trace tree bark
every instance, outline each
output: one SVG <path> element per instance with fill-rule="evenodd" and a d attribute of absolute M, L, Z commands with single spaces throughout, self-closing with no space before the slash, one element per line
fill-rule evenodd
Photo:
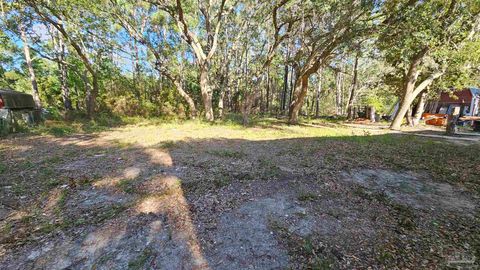
<path fill-rule="evenodd" d="M 270 78 L 270 70 L 268 66 L 266 74 L 267 78 L 266 83 L 266 101 L 265 112 L 268 113 L 269 111 L 270 93 L 270 83 L 271 85 Z"/>
<path fill-rule="evenodd" d="M 342 99 L 341 101 L 342 95 L 342 75 L 340 72 L 336 72 L 335 76 L 336 80 L 336 84 L 335 82 L 336 88 L 335 107 L 335 113 L 337 116 L 342 114 Z"/>
<path fill-rule="evenodd" d="M 294 89 L 295 97 L 291 103 L 289 109 L 289 124 L 297 124 L 298 122 L 298 115 L 301 108 L 303 104 L 304 99 L 307 93 L 308 87 L 309 74 L 305 74 L 297 78 Z"/>
<path fill-rule="evenodd" d="M 412 109 L 412 106 L 410 106 L 407 111 L 406 116 L 407 125 L 411 127 L 413 127 L 414 123 L 413 125 Z"/>
<path fill-rule="evenodd" d="M 96 109 L 96 99 L 98 95 L 98 78 L 96 72 L 92 73 L 91 72 L 92 80 L 92 86 L 91 90 L 86 92 L 86 98 L 87 114 L 89 119 L 93 119 Z"/>
<path fill-rule="evenodd" d="M 284 82 L 282 96 L 282 107 L 281 105 L 282 115 L 285 111 L 286 109 L 287 100 L 288 84 L 288 78 L 289 68 L 287 64 L 285 64 L 284 71 Z"/>
<path fill-rule="evenodd" d="M 42 106 L 39 94 L 38 85 L 36 79 L 35 73 L 33 67 L 31 58 L 29 45 L 27 36 L 25 31 L 25 27 L 22 25 L 20 25 L 19 28 L 22 41 L 23 42 L 24 54 L 26 62 L 30 76 L 30 78 L 32 89 L 32 95 L 37 109 L 41 109 L 43 107 Z"/>
<path fill-rule="evenodd" d="M 353 75 L 353 79 L 349 96 L 348 107 L 347 106 L 348 119 L 352 120 L 356 117 L 353 111 L 353 109 L 355 98 L 357 86 L 358 70 L 358 65 L 359 55 L 358 52 L 355 58 Z"/>
<path fill-rule="evenodd" d="M 63 39 L 62 35 L 57 31 L 58 35 L 57 36 L 57 63 L 59 70 L 59 76 L 61 87 L 62 98 L 64 107 L 67 112 L 73 110 L 72 103 L 70 97 L 70 91 L 68 85 L 68 71 L 67 66 L 65 62 L 65 58 L 66 48 Z"/>
<path fill-rule="evenodd" d="M 322 89 L 322 81 L 323 79 L 322 74 L 323 70 L 321 68 L 318 72 L 318 82 L 316 94 L 315 99 L 315 117 L 317 118 L 319 117 L 320 103 L 320 96 Z"/>
<path fill-rule="evenodd" d="M 223 118 L 224 114 L 224 104 L 225 92 L 223 89 L 220 93 L 218 103 L 218 112 L 219 112 L 218 114 L 219 118 Z"/>
<path fill-rule="evenodd" d="M 71 38 L 69 34 L 65 28 L 62 21 L 57 21 L 53 19 L 47 14 L 41 11 L 34 1 L 28 1 L 28 3 L 43 20 L 49 23 L 55 27 L 71 45 L 83 63 L 85 67 L 91 75 L 92 79 L 92 85 L 93 89 L 86 91 L 86 100 L 87 114 L 90 119 L 92 119 L 95 112 L 95 108 L 96 98 L 98 94 L 98 76 L 95 68 L 92 62 L 91 63 L 86 51 L 80 45 L 76 40 Z M 51 10 L 51 7 L 45 6 L 47 9 Z"/>
<path fill-rule="evenodd" d="M 197 113 L 194 101 L 193 100 L 184 90 L 180 81 L 176 80 L 173 81 L 173 82 L 177 90 L 182 98 L 187 102 L 189 109 L 190 118 L 195 119 L 197 114 Z"/>
<path fill-rule="evenodd" d="M 197 115 L 197 112 L 195 104 L 193 100 L 186 92 L 183 88 L 182 82 L 180 78 L 178 76 L 176 77 L 165 70 L 163 70 L 163 73 L 157 66 L 157 70 L 171 81 L 174 85 L 179 94 L 187 103 L 189 108 L 189 112 L 190 118 L 195 119 Z M 160 80 L 160 85 L 162 82 L 162 80 Z"/>
<path fill-rule="evenodd" d="M 369 109 L 369 118 L 372 123 L 375 123 L 376 121 L 375 117 L 376 113 L 376 111 L 375 107 L 371 106 Z"/>
<path fill-rule="evenodd" d="M 419 102 L 416 109 L 413 120 L 413 126 L 415 126 L 419 124 L 421 118 L 425 108 L 425 104 L 427 93 L 425 90 L 420 96 Z"/>
<path fill-rule="evenodd" d="M 200 66 L 200 86 L 203 104 L 204 104 L 205 116 L 206 120 L 209 121 L 214 121 L 214 118 L 212 102 L 212 89 L 210 83 L 207 65 L 205 64 L 204 64 Z"/>
<path fill-rule="evenodd" d="M 403 92 L 403 97 L 402 97 L 399 109 L 392 122 L 390 129 L 399 130 L 405 115 L 409 109 L 415 97 L 414 93 L 415 85 L 417 81 L 419 74 L 418 67 L 426 54 L 429 48 L 425 48 L 416 55 L 413 58 L 410 65 L 406 76 L 404 81 Z"/>

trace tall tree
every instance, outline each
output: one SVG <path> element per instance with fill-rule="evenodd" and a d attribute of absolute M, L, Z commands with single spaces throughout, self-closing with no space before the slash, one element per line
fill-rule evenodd
<path fill-rule="evenodd" d="M 478 15 L 480 11 L 480 3 L 474 0 L 460 1 L 453 0 L 417 1 L 406 0 L 387 3 L 384 7 L 384 13 L 390 15 L 384 22 L 382 34 L 379 39 L 379 46 L 385 54 L 386 61 L 396 68 L 396 74 L 391 76 L 398 78 L 391 82 L 397 84 L 400 90 L 400 107 L 391 125 L 391 129 L 399 129 L 404 117 L 417 96 L 436 80 L 448 73 L 453 71 L 450 65 L 455 62 L 456 51 L 462 48 L 462 44 L 472 38 L 472 33 L 478 20 Z"/>
<path fill-rule="evenodd" d="M 33 98 L 37 109 L 41 109 L 42 108 L 42 104 L 40 98 L 37 81 L 31 58 L 30 49 L 29 43 L 26 31 L 26 27 L 24 23 L 20 23 L 19 26 L 19 30 L 21 38 L 23 43 L 23 47 L 25 59 L 27 66 L 29 72 Z"/>
<path fill-rule="evenodd" d="M 213 96 L 213 92 L 210 74 L 212 59 L 217 52 L 218 42 L 220 36 L 220 32 L 224 24 L 224 17 L 235 8 L 235 3 L 229 4 L 227 0 L 188 1 L 177 0 L 173 3 L 170 1 L 152 1 L 157 7 L 167 12 L 174 21 L 181 36 L 190 47 L 195 55 L 195 61 L 198 68 L 199 76 L 199 81 L 204 108 L 206 121 L 214 121 L 213 107 L 212 100 Z M 206 33 L 202 37 L 198 33 Z M 189 8 L 186 11 L 185 6 Z"/>
<path fill-rule="evenodd" d="M 99 91 L 99 73 L 96 65 L 94 61 L 94 53 L 90 52 L 86 45 L 89 41 L 94 42 L 92 31 L 100 29 L 99 24 L 103 21 L 95 15 L 95 5 L 81 1 L 69 2 L 63 2 L 63 5 L 49 1 L 22 0 L 33 9 L 40 19 L 56 28 L 69 43 L 73 48 L 81 60 L 86 69 L 90 75 L 92 84 L 91 88 L 86 86 L 86 100 L 87 114 L 89 118 L 93 118 L 96 108 L 96 101 Z M 94 25 L 89 25 L 94 28 L 86 28 L 92 20 L 90 19 L 95 18 Z M 66 24 L 71 24 L 69 28 Z"/>
<path fill-rule="evenodd" d="M 112 8 L 110 12 L 115 20 L 121 25 L 134 40 L 144 45 L 153 55 L 155 59 L 154 67 L 158 71 L 172 82 L 180 96 L 183 98 L 188 105 L 191 119 L 197 117 L 197 110 L 194 101 L 184 88 L 180 74 L 181 70 L 175 70 L 174 67 L 177 63 L 174 58 L 168 56 L 167 54 L 174 54 L 174 48 L 170 45 L 172 42 L 181 49 L 181 44 L 172 40 L 173 38 L 168 32 L 166 28 L 165 22 L 162 18 L 162 15 L 149 4 L 142 5 L 138 5 L 133 1 L 126 1 L 122 2 L 111 0 Z"/>
<path fill-rule="evenodd" d="M 303 1 L 301 5 L 297 5 L 300 13 L 304 14 L 299 33 L 296 37 L 297 50 L 292 56 L 296 69 L 296 78 L 294 86 L 293 99 L 289 107 L 289 123 L 294 124 L 298 122 L 298 115 L 308 91 L 308 87 L 310 76 L 316 73 L 321 66 L 327 66 L 330 60 L 334 55 L 336 51 L 345 46 L 356 38 L 360 36 L 369 34 L 371 30 L 374 11 L 377 4 L 376 1 L 337 1 L 307 2 Z"/>

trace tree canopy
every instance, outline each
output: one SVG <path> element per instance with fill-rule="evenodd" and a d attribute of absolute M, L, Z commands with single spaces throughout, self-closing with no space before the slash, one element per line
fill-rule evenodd
<path fill-rule="evenodd" d="M 68 116 L 83 115 L 92 118 L 101 113 L 190 118 L 201 117 L 211 121 L 228 113 L 241 113 L 246 124 L 251 114 L 267 114 L 288 117 L 290 123 L 297 123 L 300 116 L 343 115 L 351 117 L 355 108 L 372 106 L 382 113 L 389 113 L 395 102 L 400 100 L 401 106 L 391 127 L 396 129 L 421 92 L 434 93 L 478 84 L 480 60 L 479 20 L 480 2 L 473 0 L 430 1 L 408 0 L 389 1 L 369 0 L 341 1 L 285 0 L 263 1 L 210 0 L 206 1 L 154 0 L 145 1 L 119 0 L 88 1 L 82 0 L 21 0 L 17 1 L 3 0 L 1 8 L 0 41 L 0 87 L 34 93 L 39 106 Z"/>

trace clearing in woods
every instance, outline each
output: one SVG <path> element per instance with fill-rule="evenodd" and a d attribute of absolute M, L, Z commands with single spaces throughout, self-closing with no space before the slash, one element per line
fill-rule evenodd
<path fill-rule="evenodd" d="M 480 144 L 457 144 L 440 139 L 390 133 L 386 130 L 369 131 L 340 124 L 316 121 L 297 126 L 289 126 L 278 120 L 264 118 L 245 128 L 233 123 L 206 124 L 201 122 L 161 123 L 147 122 L 90 133 L 71 132 L 67 136 L 37 135 L 13 135 L 0 141 L 0 269 L 277 269 L 292 268 L 339 269 L 362 268 L 433 268 L 452 265 L 454 258 L 480 258 L 479 198 L 480 192 Z M 62 134 L 60 126 L 51 129 L 58 135 Z"/>

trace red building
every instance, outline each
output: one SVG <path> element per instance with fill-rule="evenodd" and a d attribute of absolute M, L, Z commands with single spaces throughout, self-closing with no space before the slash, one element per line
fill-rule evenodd
<path fill-rule="evenodd" d="M 456 91 L 452 93 L 445 92 L 441 93 L 440 98 L 436 101 L 430 101 L 427 105 L 425 109 L 425 113 L 436 114 L 451 114 L 455 108 L 460 108 L 460 116 L 476 116 L 479 114 L 480 98 L 480 89 L 471 87 L 462 90 Z"/>

